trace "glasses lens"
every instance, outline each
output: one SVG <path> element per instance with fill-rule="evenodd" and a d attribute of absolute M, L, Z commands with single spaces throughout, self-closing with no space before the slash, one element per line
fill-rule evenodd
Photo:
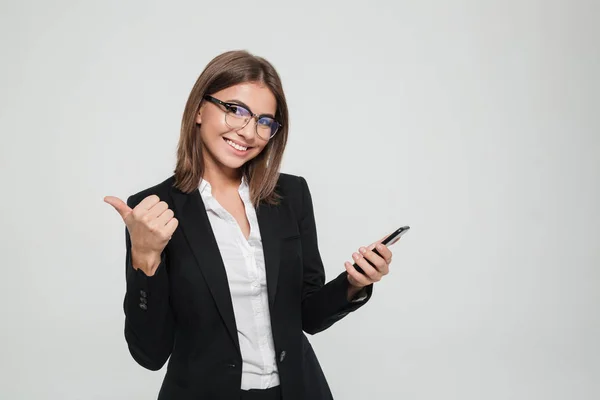
<path fill-rule="evenodd" d="M 225 122 L 232 128 L 239 128 L 244 127 L 247 123 L 251 116 L 250 112 L 245 108 L 241 106 L 233 104 L 226 104 Z"/>
<path fill-rule="evenodd" d="M 258 133 L 262 138 L 267 139 L 273 137 L 279 128 L 279 123 L 270 117 L 261 117 L 257 122 L 256 128 Z"/>

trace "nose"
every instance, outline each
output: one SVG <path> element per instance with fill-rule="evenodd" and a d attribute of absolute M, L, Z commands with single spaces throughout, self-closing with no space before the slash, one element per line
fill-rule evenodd
<path fill-rule="evenodd" d="M 251 142 L 255 139 L 256 133 L 256 122 L 255 118 L 251 118 L 246 125 L 242 128 L 237 130 L 236 133 L 244 138 L 247 142 Z"/>

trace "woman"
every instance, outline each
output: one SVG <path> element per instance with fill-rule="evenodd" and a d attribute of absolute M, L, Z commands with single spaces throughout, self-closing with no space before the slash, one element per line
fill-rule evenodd
<path fill-rule="evenodd" d="M 368 302 L 372 292 L 372 284 L 388 273 L 391 251 L 378 243 L 381 257 L 372 252 L 373 244 L 353 254 L 354 261 L 366 272 L 362 275 L 347 261 L 345 271 L 327 284 L 318 246 L 311 196 L 305 179 L 279 172 L 288 133 L 288 109 L 279 76 L 270 63 L 245 51 L 232 51 L 220 55 L 209 63 L 193 87 L 184 111 L 174 176 L 157 185 L 129 197 L 127 204 L 115 197 L 105 198 L 121 215 L 126 225 L 126 253 L 125 336 L 132 356 L 143 367 L 157 371 L 170 359 L 158 399 L 328 399 L 333 398 L 318 362 L 304 333 L 316 334 Z"/>

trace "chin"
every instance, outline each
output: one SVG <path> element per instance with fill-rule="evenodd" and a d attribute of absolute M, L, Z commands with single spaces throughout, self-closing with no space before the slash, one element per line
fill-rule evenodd
<path fill-rule="evenodd" d="M 252 160 L 255 156 L 254 154 L 243 158 L 237 157 L 232 157 L 228 155 L 223 156 L 219 158 L 219 162 L 224 166 L 228 168 L 235 169 L 241 168 L 247 162 Z"/>
<path fill-rule="evenodd" d="M 239 162 L 241 161 L 234 162 L 230 160 L 226 160 L 221 164 L 225 167 L 231 169 L 238 169 L 242 167 L 246 162 Z"/>

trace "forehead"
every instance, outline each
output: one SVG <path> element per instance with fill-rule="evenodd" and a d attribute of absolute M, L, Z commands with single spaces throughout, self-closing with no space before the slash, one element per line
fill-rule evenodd
<path fill-rule="evenodd" d="M 214 94 L 214 97 L 216 97 L 223 101 L 239 101 L 247 105 L 255 114 L 275 114 L 277 105 L 275 97 L 271 91 L 264 85 L 257 83 L 242 83 L 224 89 Z"/>

